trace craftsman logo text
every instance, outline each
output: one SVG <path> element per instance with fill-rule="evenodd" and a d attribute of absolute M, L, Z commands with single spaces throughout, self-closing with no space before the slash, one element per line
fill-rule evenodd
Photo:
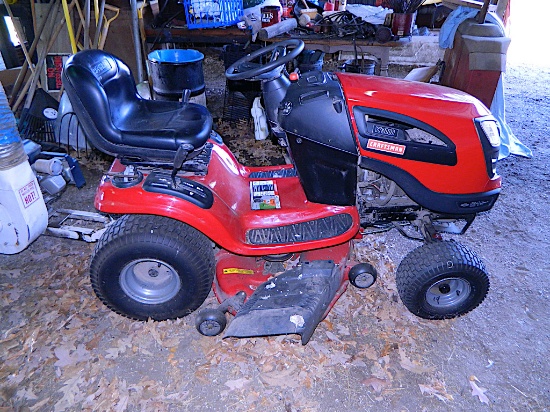
<path fill-rule="evenodd" d="M 401 155 L 405 153 L 406 146 L 397 144 L 380 141 L 379 140 L 369 139 L 367 145 L 367 149 L 372 149 L 385 152 Z"/>

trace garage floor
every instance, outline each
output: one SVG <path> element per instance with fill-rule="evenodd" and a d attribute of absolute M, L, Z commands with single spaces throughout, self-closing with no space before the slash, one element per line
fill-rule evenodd
<path fill-rule="evenodd" d="M 397 297 L 393 273 L 402 256 L 417 245 L 395 233 L 365 238 L 357 252 L 359 256 L 375 262 L 381 277 L 374 287 L 361 292 L 350 288 L 316 330 L 310 343 L 305 347 L 292 337 L 220 340 L 201 336 L 195 331 L 192 316 L 177 321 L 140 323 L 125 319 L 107 310 L 93 294 L 86 270 L 94 244 L 43 236 L 17 256 L 0 256 L 0 411 L 199 411 L 457 411 L 550 411 L 548 344 L 550 340 L 549 286 L 550 260 L 549 202 L 550 184 L 548 161 L 550 154 L 550 65 L 540 61 L 526 66 L 524 58 L 512 53 L 506 79 L 507 119 L 515 134 L 535 152 L 532 159 L 513 157 L 499 162 L 499 172 L 503 177 L 503 192 L 493 211 L 477 218 L 470 232 L 459 240 L 479 252 L 491 273 L 491 289 L 485 303 L 461 319 L 434 322 L 418 319 L 409 313 Z M 53 206 L 92 211 L 95 187 L 108 164 L 103 158 L 82 158 L 87 185 L 80 191 L 71 186 Z M 229 141 L 246 161 L 268 162 L 279 153 L 268 142 L 257 143 L 249 136 Z M 222 133 L 245 134 L 247 126 L 229 127 L 219 124 Z M 213 91 L 208 98 L 219 104 L 220 91 Z M 257 153 L 272 153 L 258 160 Z"/>

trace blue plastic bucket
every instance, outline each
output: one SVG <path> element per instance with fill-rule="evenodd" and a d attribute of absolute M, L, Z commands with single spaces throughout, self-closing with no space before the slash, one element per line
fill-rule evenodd
<path fill-rule="evenodd" d="M 204 59 L 204 55 L 197 50 L 189 49 L 169 49 L 165 50 L 157 50 L 149 53 L 148 58 L 153 86 L 153 90 L 157 95 L 171 99 L 174 98 L 180 98 L 184 89 L 191 89 L 191 96 L 196 96 L 204 92 L 205 88 L 204 77 L 202 63 Z"/>

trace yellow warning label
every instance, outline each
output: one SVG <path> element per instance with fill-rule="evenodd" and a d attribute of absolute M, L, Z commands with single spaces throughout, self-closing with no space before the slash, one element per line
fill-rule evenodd
<path fill-rule="evenodd" d="M 254 274 L 254 271 L 253 270 L 237 268 L 224 268 L 223 270 L 223 274 L 245 274 L 250 275 Z"/>

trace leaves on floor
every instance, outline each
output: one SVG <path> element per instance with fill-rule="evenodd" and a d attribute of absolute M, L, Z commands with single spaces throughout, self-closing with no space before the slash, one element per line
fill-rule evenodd
<path fill-rule="evenodd" d="M 399 388 L 402 378 L 426 379 L 419 387 L 420 392 L 445 402 L 452 401 L 427 354 L 419 354 L 415 341 L 421 339 L 424 328 L 446 328 L 445 323 L 431 323 L 411 316 L 399 302 L 393 277 L 394 265 L 387 255 L 383 238 L 369 235 L 356 247 L 356 260 L 372 262 L 380 273 L 377 283 L 368 290 L 348 289 L 317 329 L 308 345 L 303 346 L 297 336 L 240 339 L 202 336 L 195 331 L 192 317 L 166 322 L 135 322 L 115 314 L 102 305 L 94 295 L 88 280 L 87 267 L 93 246 L 82 242 L 43 237 L 32 245 L 34 258 L 15 268 L 0 270 L 2 321 L 0 379 L 3 383 L 0 395 L 0 405 L 27 406 L 32 410 L 50 409 L 56 411 L 71 410 L 76 404 L 83 410 L 128 410 L 165 410 L 173 406 L 185 411 L 191 400 L 181 395 L 215 385 L 220 397 L 228 402 L 239 402 L 243 410 L 264 408 L 270 410 L 284 398 L 284 402 L 296 410 L 317 410 L 321 404 L 310 392 L 321 390 L 326 380 L 354 380 L 359 386 L 349 392 L 367 391 L 374 402 L 379 402 Z M 190 364 L 189 353 L 196 353 L 195 363 Z M 215 305 L 215 298 L 211 295 L 206 304 Z M 480 401 L 484 399 L 483 388 L 479 388 Z"/>
<path fill-rule="evenodd" d="M 349 403 L 364 393 L 374 405 L 400 391 L 403 379 L 418 381 L 419 393 L 443 402 L 452 402 L 441 373 L 417 344 L 428 329 L 447 329 L 452 321 L 428 322 L 411 315 L 400 302 L 394 279 L 395 265 L 388 256 L 385 235 L 364 237 L 355 249 L 355 260 L 373 263 L 379 275 L 375 285 L 365 290 L 358 290 L 350 286 L 315 332 L 308 345 L 302 346 L 298 335 L 242 339 L 201 336 L 195 329 L 193 315 L 180 320 L 161 322 L 135 322 L 111 312 L 95 297 L 88 279 L 88 264 L 94 245 L 81 242 L 42 236 L 23 254 L 9 258 L 10 265 L 0 270 L 0 305 L 2 309 L 0 347 L 0 407 L 62 411 L 78 409 L 86 411 L 116 410 L 196 410 L 197 403 L 207 403 L 217 399 L 239 410 L 259 410 L 318 411 L 328 382 L 339 384 Z M 284 150 L 270 141 L 254 141 L 247 121 L 231 125 L 221 122 L 218 127 L 228 145 L 246 165 L 284 163 Z M 81 163 L 98 170 L 105 170 L 108 166 L 102 158 L 89 157 Z M 204 306 L 216 306 L 215 297 L 211 294 Z"/>

